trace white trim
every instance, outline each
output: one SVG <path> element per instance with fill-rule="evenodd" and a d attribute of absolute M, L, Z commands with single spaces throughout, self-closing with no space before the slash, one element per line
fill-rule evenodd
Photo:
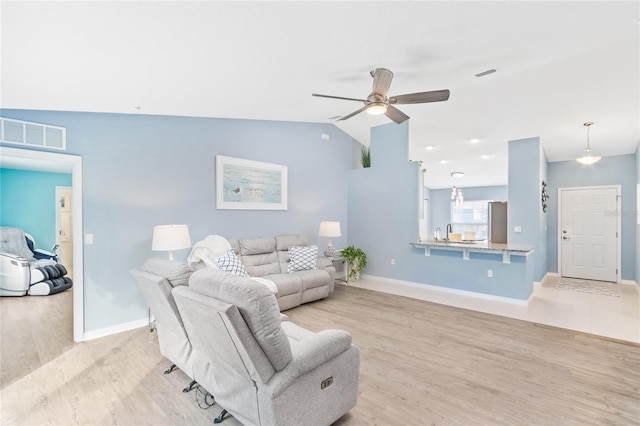
<path fill-rule="evenodd" d="M 422 300 L 438 303 L 442 303 L 437 295 L 450 294 L 471 298 L 511 304 L 511 305 L 528 306 L 528 300 L 524 300 L 469 291 L 438 286 L 369 275 L 364 275 L 362 278 L 369 281 L 374 281 L 374 286 L 369 282 L 365 285 L 361 284 L 360 281 L 349 281 L 350 286 L 372 290 Z"/>
<path fill-rule="evenodd" d="M 630 285 L 639 286 L 640 284 L 640 283 L 634 282 L 636 281 L 623 279 L 619 281 L 618 284 Z"/>
<path fill-rule="evenodd" d="M 141 319 L 117 325 L 96 330 L 86 332 L 84 335 L 84 340 L 86 341 L 95 339 L 132 330 L 139 328 L 145 327 L 149 325 L 149 318 Z"/>
<path fill-rule="evenodd" d="M 64 164 L 64 171 L 72 173 L 72 202 L 74 215 L 72 219 L 73 233 L 73 261 L 74 265 L 73 290 L 73 335 L 74 341 L 79 342 L 84 340 L 84 305 L 83 244 L 82 237 L 83 233 L 82 190 L 82 157 L 74 155 L 15 148 L 11 148 L 0 146 L 0 167 L 5 160 L 9 162 L 18 160 L 26 164 L 30 163 L 35 164 L 31 170 L 48 169 L 53 163 L 58 167 Z"/>
<path fill-rule="evenodd" d="M 600 186 L 568 187 L 558 188 L 558 205 L 557 228 L 557 265 L 558 275 L 561 276 L 562 272 L 562 242 L 561 238 L 562 234 L 562 192 L 572 190 L 612 189 L 616 189 L 616 211 L 619 213 L 623 210 L 621 209 L 622 197 L 622 185 L 604 185 Z M 618 236 L 616 239 L 617 243 L 616 252 L 616 268 L 617 272 L 616 277 L 616 282 L 620 283 L 621 279 L 622 269 L 621 265 L 622 253 L 621 246 L 622 248 L 621 214 L 617 214 L 616 217 L 616 231 Z"/>

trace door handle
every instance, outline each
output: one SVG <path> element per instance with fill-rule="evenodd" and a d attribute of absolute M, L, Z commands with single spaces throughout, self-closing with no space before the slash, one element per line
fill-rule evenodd
<path fill-rule="evenodd" d="M 561 238 L 564 240 L 569 240 L 572 238 L 564 236 Z"/>

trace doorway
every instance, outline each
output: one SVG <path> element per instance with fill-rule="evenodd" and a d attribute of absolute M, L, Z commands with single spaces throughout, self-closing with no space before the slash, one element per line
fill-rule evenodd
<path fill-rule="evenodd" d="M 84 340 L 83 265 L 82 232 L 82 157 L 74 155 L 5 147 L 0 146 L 0 167 L 40 171 L 49 171 L 71 173 L 72 177 L 71 198 L 71 209 L 73 213 L 71 220 L 72 243 L 73 285 L 73 340 L 79 342 Z"/>
<path fill-rule="evenodd" d="M 621 186 L 602 186 L 596 187 L 559 188 L 558 262 L 560 275 L 565 277 L 602 281 L 618 282 L 619 278 L 621 255 L 620 221 L 619 217 Z"/>

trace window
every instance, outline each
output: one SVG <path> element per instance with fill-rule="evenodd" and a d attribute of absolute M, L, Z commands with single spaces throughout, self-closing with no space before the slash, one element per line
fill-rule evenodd
<path fill-rule="evenodd" d="M 486 240 L 488 235 L 488 204 L 490 200 L 478 200 L 476 201 L 464 201 L 456 206 L 455 202 L 451 202 L 451 217 L 452 231 L 463 234 L 464 239 L 464 232 L 475 232 L 475 240 Z"/>

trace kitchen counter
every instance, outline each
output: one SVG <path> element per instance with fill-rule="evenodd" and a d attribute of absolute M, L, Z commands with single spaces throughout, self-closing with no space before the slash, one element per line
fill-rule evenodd
<path fill-rule="evenodd" d="M 409 243 L 418 248 L 424 248 L 425 252 L 425 256 L 431 256 L 431 250 L 452 250 L 461 251 L 463 260 L 469 260 L 469 253 L 473 252 L 490 253 L 501 253 L 503 256 L 503 263 L 510 264 L 510 256 L 515 255 L 526 256 L 534 252 L 534 247 L 529 245 L 513 244 L 493 243 L 485 241 L 463 241 L 425 240 L 427 241 L 413 242 Z"/>

